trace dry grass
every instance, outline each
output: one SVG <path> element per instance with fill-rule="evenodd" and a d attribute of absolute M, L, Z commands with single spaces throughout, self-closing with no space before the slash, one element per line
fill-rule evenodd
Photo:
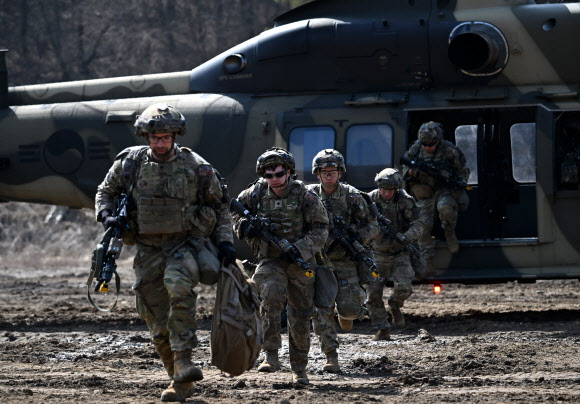
<path fill-rule="evenodd" d="M 90 268 L 91 255 L 103 232 L 102 226 L 94 220 L 94 211 L 86 209 L 78 210 L 63 208 L 59 208 L 47 205 L 10 202 L 0 205 L 0 268 L 49 268 L 66 266 Z M 121 257 L 126 260 L 132 254 L 125 250 Z"/>

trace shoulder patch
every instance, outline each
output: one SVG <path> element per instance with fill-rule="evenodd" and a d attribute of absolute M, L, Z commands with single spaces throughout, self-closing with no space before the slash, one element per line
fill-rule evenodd
<path fill-rule="evenodd" d="M 304 195 L 304 199 L 311 202 L 315 202 L 319 198 L 317 194 L 310 190 L 307 190 Z"/>

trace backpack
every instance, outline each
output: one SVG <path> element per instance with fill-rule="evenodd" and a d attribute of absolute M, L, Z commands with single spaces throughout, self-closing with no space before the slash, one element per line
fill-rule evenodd
<path fill-rule="evenodd" d="M 216 297 L 212 320 L 210 345 L 211 351 L 211 364 L 219 369 L 232 375 L 237 376 L 253 367 L 259 355 L 264 338 L 264 334 L 259 311 L 260 306 L 256 284 L 236 265 L 231 265 L 227 267 L 221 266 L 218 278 Z"/>

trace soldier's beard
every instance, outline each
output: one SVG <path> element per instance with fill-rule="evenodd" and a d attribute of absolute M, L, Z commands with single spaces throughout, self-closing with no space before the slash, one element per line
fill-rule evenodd
<path fill-rule="evenodd" d="M 157 148 L 159 147 L 152 148 L 154 147 L 151 148 L 152 152 L 154 158 L 161 161 L 165 161 L 169 160 L 172 156 L 173 155 L 174 143 L 172 142 L 170 147 L 165 147 Z M 158 149 L 162 149 L 159 152 Z"/>

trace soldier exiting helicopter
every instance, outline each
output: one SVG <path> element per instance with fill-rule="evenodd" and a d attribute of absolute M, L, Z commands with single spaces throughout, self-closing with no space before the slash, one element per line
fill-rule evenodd
<path fill-rule="evenodd" d="M 293 383 L 300 385 L 309 384 L 306 370 L 310 345 L 310 320 L 314 314 L 314 298 L 315 276 L 303 270 L 308 266 L 316 267 L 315 254 L 321 250 L 328 235 L 328 217 L 320 199 L 313 193 L 307 190 L 303 182 L 294 179 L 295 167 L 294 157 L 283 148 L 273 147 L 262 154 L 257 160 L 256 171 L 260 178 L 238 196 L 238 201 L 249 213 L 253 220 L 234 211 L 235 232 L 240 239 L 247 239 L 259 261 L 253 277 L 259 287 L 261 302 L 261 311 L 265 334 L 262 348 L 266 354 L 264 361 L 258 367 L 259 372 L 275 372 L 281 368 L 278 353 L 281 346 L 281 331 L 280 316 L 287 302 L 290 365 L 293 372 Z"/>
<path fill-rule="evenodd" d="M 119 154 L 97 191 L 95 205 L 96 217 L 106 228 L 117 225 L 117 218 L 112 215 L 115 199 L 124 192 L 131 196 L 134 208 L 129 211 L 131 229 L 124 239 L 131 236 L 138 249 L 134 262 L 136 305 L 139 316 L 147 323 L 153 344 L 171 380 L 171 384 L 161 395 L 161 401 L 183 401 L 193 393 L 193 382 L 203 379 L 202 371 L 191 362 L 192 348 L 197 347 L 195 311 L 197 294 L 193 289 L 204 276 L 200 257 L 206 250 L 216 254 L 214 243 L 218 246 L 218 257 L 227 266 L 236 259 L 229 211 L 217 173 L 204 159 L 189 149 L 175 144 L 176 137 L 185 135 L 186 126 L 185 117 L 175 108 L 165 104 L 156 104 L 146 109 L 135 121 L 136 135 L 147 138 L 149 146 L 130 147 Z"/>
<path fill-rule="evenodd" d="M 348 331 L 352 328 L 354 319 L 362 319 L 365 313 L 363 305 L 366 295 L 362 285 L 367 281 L 365 270 L 361 268 L 362 264 L 349 255 L 341 245 L 335 242 L 337 230 L 348 233 L 349 237 L 356 238 L 360 245 L 365 246 L 369 245 L 378 232 L 378 227 L 375 218 L 371 216 L 367 203 L 359 190 L 345 183 L 339 181 L 346 169 L 344 159 L 338 151 L 331 149 L 325 149 L 315 155 L 312 165 L 312 172 L 317 175 L 320 183 L 307 186 L 310 190 L 314 191 L 322 200 L 327 210 L 331 227 L 330 236 L 325 249 L 334 269 L 338 282 L 338 292 L 336 298 L 336 310 L 338 314 L 339 323 L 344 330 Z M 338 371 L 338 363 L 336 351 L 338 343 L 334 327 L 333 310 L 321 311 L 319 310 L 318 317 L 314 320 L 315 330 L 320 336 L 322 348 L 326 355 L 329 371 Z"/>
<path fill-rule="evenodd" d="M 466 159 L 462 151 L 452 143 L 443 139 L 443 129 L 440 123 L 431 121 L 422 124 L 418 131 L 418 140 L 413 143 L 405 155 L 406 161 L 403 172 L 407 187 L 415 198 L 421 210 L 421 215 L 425 228 L 423 233 L 419 240 L 419 247 L 427 263 L 426 276 L 433 275 L 435 270 L 433 260 L 435 253 L 435 242 L 432 236 L 436 212 L 439 216 L 449 250 L 453 255 L 459 251 L 459 245 L 455 231 L 458 215 L 458 198 L 467 196 L 458 184 L 465 184 L 469 176 L 469 170 L 466 166 Z"/>
<path fill-rule="evenodd" d="M 401 308 L 412 293 L 412 281 L 415 276 L 408 245 L 414 241 L 422 234 L 424 226 L 420 217 L 420 211 L 413 197 L 401 188 L 403 180 L 398 170 L 391 168 L 386 168 L 377 174 L 374 181 L 378 188 L 368 194 L 376 206 L 379 214 L 391 223 L 385 223 L 388 227 L 388 232 L 382 229 L 383 223 L 379 220 L 381 230 L 373 242 L 373 251 L 382 281 L 373 282 L 366 285 L 367 297 L 366 306 L 368 310 L 374 327 L 378 330 L 372 340 L 390 340 L 390 327 L 383 299 L 383 288 L 387 280 L 392 279 L 394 288 L 388 302 L 393 318 L 394 325 L 399 328 L 404 328 L 405 322 Z"/>

